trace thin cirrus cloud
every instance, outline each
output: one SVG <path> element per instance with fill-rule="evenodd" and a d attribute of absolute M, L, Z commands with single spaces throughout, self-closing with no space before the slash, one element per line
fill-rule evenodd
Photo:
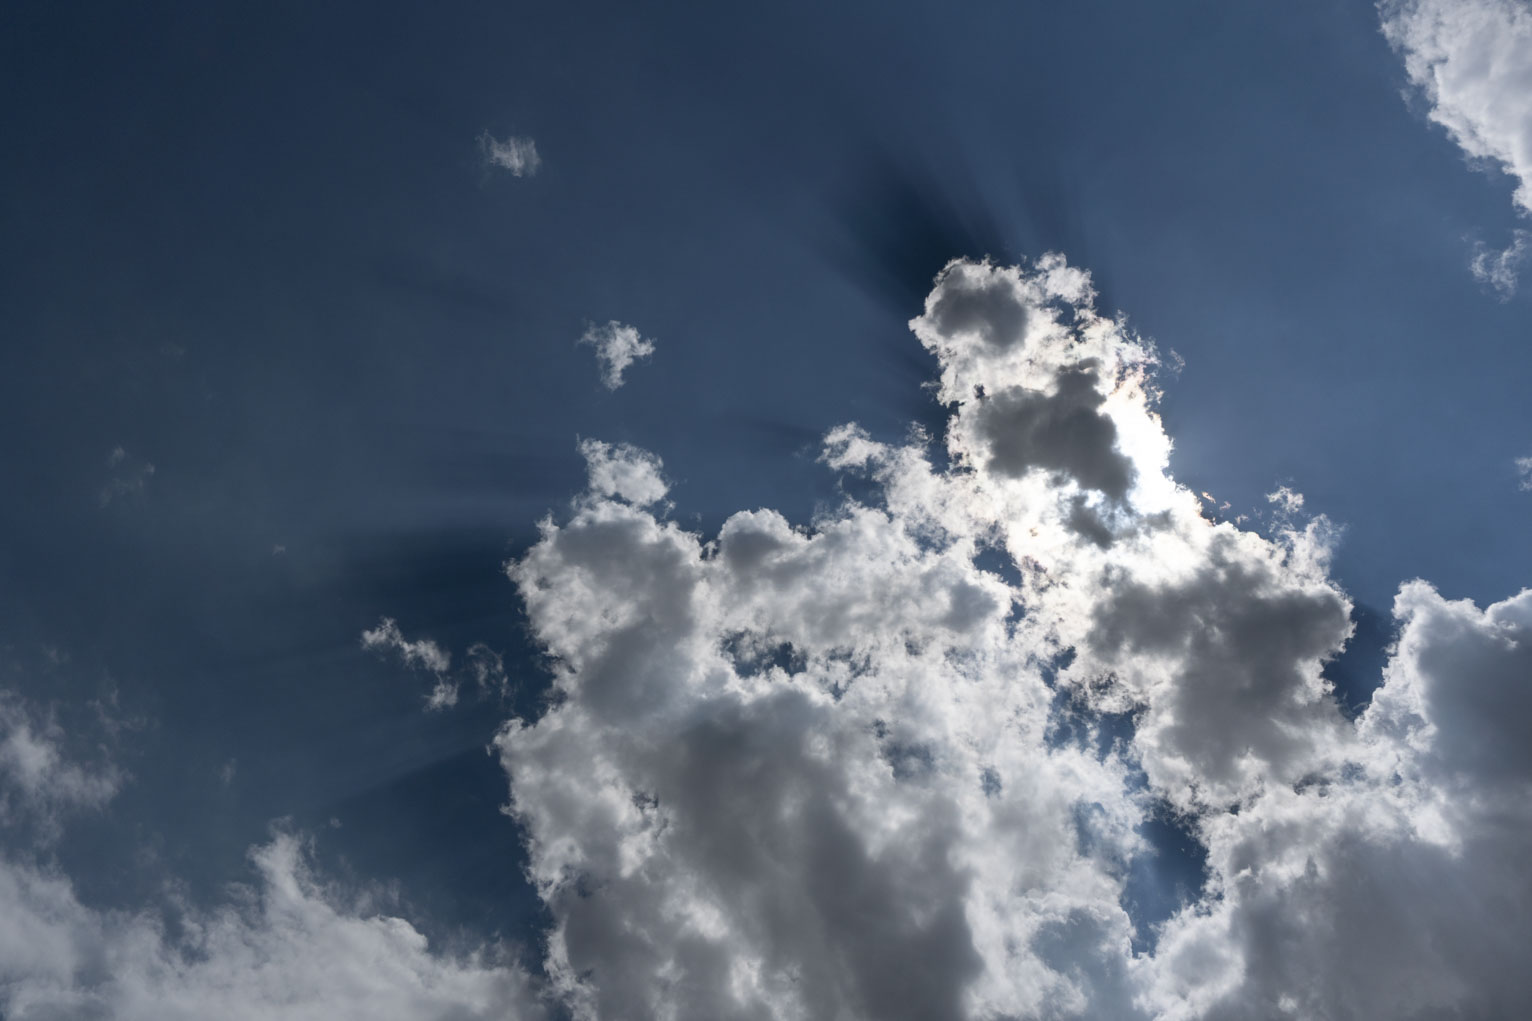
<path fill-rule="evenodd" d="M 615 391 L 623 385 L 626 371 L 637 361 L 651 357 L 656 349 L 654 341 L 641 336 L 636 328 L 614 320 L 602 325 L 590 325 L 577 343 L 595 348 L 602 383 L 607 389 Z"/>
<path fill-rule="evenodd" d="M 1411 581 L 1394 603 L 1399 637 L 1371 706 L 1353 720 L 1342 713 L 1321 670 L 1351 637 L 1350 602 L 1327 569 L 1337 530 L 1284 488 L 1270 536 L 1211 519 L 1167 471 L 1169 441 L 1155 412 L 1155 348 L 1094 308 L 1089 276 L 1051 255 L 1027 270 L 956 261 L 943 272 L 912 329 L 940 361 L 949 467 L 939 467 L 922 442 L 883 444 L 852 424 L 829 433 L 821 460 L 833 471 L 866 477 L 877 491 L 797 526 L 770 508 L 739 512 L 706 537 L 669 519 L 659 460 L 636 449 L 585 442 L 591 486 L 509 571 L 553 667 L 556 696 L 540 719 L 509 721 L 496 741 L 530 850 L 529 875 L 553 916 L 545 963 L 550 995 L 579 1017 L 989 1018 L 1014 1016 L 1156 1018 L 1512 1016 L 1532 995 L 1532 978 L 1516 964 L 1532 932 L 1532 885 L 1520 864 L 1532 851 L 1532 763 L 1517 724 L 1532 708 L 1532 590 L 1484 609 Z M 1139 948 L 1131 882 L 1162 854 L 1146 837 L 1153 812 L 1170 812 L 1206 853 L 1205 879 Z M 994 416 L 1022 419 L 1022 444 L 995 427 Z"/>
<path fill-rule="evenodd" d="M 1522 215 L 1532 215 L 1532 9 L 1522 0 L 1378 0 L 1384 35 L 1403 59 L 1407 75 L 1429 103 L 1428 117 L 1443 127 L 1470 158 L 1499 168 L 1517 180 L 1514 201 Z M 1515 291 L 1517 265 L 1526 257 L 1526 232 L 1517 230 L 1510 246 L 1499 252 L 1479 246 L 1469 266 L 1476 277 L 1507 298 Z"/>
<path fill-rule="evenodd" d="M 530 177 L 536 174 L 542 164 L 535 141 L 529 137 L 509 136 L 502 140 L 496 138 L 487 130 L 480 134 L 478 141 L 481 153 L 487 165 L 507 171 L 517 177 Z"/>

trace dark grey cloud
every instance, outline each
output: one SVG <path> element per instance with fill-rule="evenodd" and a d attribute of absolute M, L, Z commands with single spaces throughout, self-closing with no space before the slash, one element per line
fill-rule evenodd
<path fill-rule="evenodd" d="M 1116 449 L 1117 431 L 1114 421 L 1100 410 L 1104 402 L 1097 365 L 1088 361 L 1060 373 L 1052 393 L 1015 387 L 984 396 L 974 417 L 978 433 L 986 443 L 987 465 L 992 472 L 1015 478 L 1037 469 L 1068 474 L 1084 488 L 1098 490 L 1114 500 L 1123 499 L 1132 483 L 1135 471 L 1130 460 Z"/>
<path fill-rule="evenodd" d="M 1109 673 L 1114 683 L 1128 686 L 1145 709 L 1135 739 L 1154 779 L 1183 803 L 1188 795 L 1174 774 L 1158 772 L 1166 758 L 1186 765 L 1176 770 L 1205 797 L 1244 790 L 1268 777 L 1294 781 L 1314 765 L 1316 746 L 1328 745 L 1342 718 L 1318 672 L 1319 664 L 1339 652 L 1351 634 L 1350 603 L 1332 586 L 1299 583 L 1280 565 L 1242 555 L 1233 532 L 1215 535 L 1202 564 L 1190 576 L 1162 586 L 1129 579 L 1107 579 L 1108 595 L 1098 603 L 1084 647 L 1089 652 L 1072 667 L 1075 676 Z M 1159 667 L 1170 677 L 1153 677 Z"/>
<path fill-rule="evenodd" d="M 1026 303 L 1004 276 L 994 276 L 987 278 L 954 277 L 951 285 L 940 289 L 927 314 L 933 326 L 945 335 L 974 333 L 988 344 L 1001 350 L 1019 345 L 1023 341 L 1030 318 Z"/>

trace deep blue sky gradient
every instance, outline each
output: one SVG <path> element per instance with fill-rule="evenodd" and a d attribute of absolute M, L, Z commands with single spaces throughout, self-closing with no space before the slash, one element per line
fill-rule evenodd
<path fill-rule="evenodd" d="M 735 509 L 774 506 L 802 522 L 837 491 L 815 458 L 822 431 L 851 419 L 888 438 L 943 417 L 922 386 L 935 367 L 906 329 L 939 266 L 959 254 L 1012 260 L 1058 250 L 1094 273 L 1102 304 L 1185 360 L 1163 403 L 1178 478 L 1248 514 L 1281 482 L 1347 528 L 1336 571 L 1355 597 L 1384 616 L 1398 581 L 1423 575 L 1450 597 L 1498 600 L 1532 579 L 1527 494 L 1516 491 L 1512 459 L 1532 452 L 1525 393 L 1532 357 L 1526 294 L 1501 304 L 1466 272 L 1472 239 L 1503 246 L 1514 223 L 1510 179 L 1471 167 L 1401 94 L 1405 78 L 1366 1 L 1271 4 L 1115 2 L 816 5 L 8 4 L 0 18 L 0 461 L 0 633 L 6 684 L 63 701 L 115 689 L 123 713 L 143 723 L 117 739 L 134 779 L 108 812 L 62 845 L 88 900 L 132 902 L 169 874 L 212 897 L 277 817 L 319 832 L 322 860 L 364 879 L 400 878 L 424 926 L 525 934 L 539 916 L 519 878 L 516 828 L 497 812 L 505 781 L 483 747 L 509 712 L 535 713 L 543 677 L 500 567 L 582 483 L 576 436 L 634 442 L 664 457 L 681 521 L 711 530 Z M 361 652 L 357 635 L 385 615 L 461 654 L 475 640 L 505 651 L 519 687 L 511 705 L 473 699 L 443 715 L 421 713 L 425 680 Z M 614 394 L 601 389 L 582 329 L 612 319 L 634 324 L 659 347 Z M 537 177 L 517 179 L 482 164 L 477 135 L 531 135 L 544 158 Z M 115 472 L 153 463 L 144 491 L 99 503 Z"/>

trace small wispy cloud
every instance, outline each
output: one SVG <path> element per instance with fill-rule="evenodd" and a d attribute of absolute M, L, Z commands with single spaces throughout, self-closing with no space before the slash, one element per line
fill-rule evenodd
<path fill-rule="evenodd" d="M 1532 491 L 1532 456 L 1518 457 L 1514 462 L 1518 476 L 1518 488 L 1522 491 Z"/>
<path fill-rule="evenodd" d="M 486 163 L 491 166 L 506 170 L 516 177 L 534 176 L 542 163 L 534 140 L 528 137 L 509 136 L 502 140 L 497 139 L 486 129 L 477 139 Z"/>
<path fill-rule="evenodd" d="M 108 466 L 111 470 L 111 477 L 98 493 L 98 505 L 104 508 L 115 500 L 142 494 L 156 470 L 154 464 L 135 458 L 119 445 L 113 449 L 107 460 Z"/>
<path fill-rule="evenodd" d="M 600 326 L 591 325 L 578 342 L 595 347 L 603 384 L 611 391 L 623 385 L 625 372 L 635 361 L 652 356 L 656 349 L 654 341 L 642 337 L 637 329 L 614 320 Z"/>
<path fill-rule="evenodd" d="M 1516 292 L 1519 268 L 1532 252 L 1532 232 L 1517 228 L 1513 233 L 1512 243 L 1506 248 L 1498 251 L 1480 242 L 1476 242 L 1470 265 L 1471 272 L 1480 283 L 1493 288 L 1503 301 L 1509 300 Z"/>
<path fill-rule="evenodd" d="M 511 681 L 502 655 L 485 642 L 475 642 L 468 647 L 463 664 L 454 670 L 452 653 L 431 639 L 407 640 L 394 618 L 383 617 L 376 628 L 362 631 L 361 648 L 386 657 L 395 658 L 408 668 L 424 670 L 433 676 L 434 685 L 426 700 L 426 709 L 433 711 L 457 706 L 463 681 L 472 681 L 481 698 L 494 696 L 504 699 L 511 691 Z"/>
<path fill-rule="evenodd" d="M 503 698 L 509 692 L 509 678 L 501 655 L 485 643 L 477 641 L 467 649 L 468 670 L 473 677 L 481 693 L 486 695 L 492 692 Z"/>
<path fill-rule="evenodd" d="M 361 644 L 364 649 L 383 655 L 396 655 L 405 666 L 427 670 L 435 677 L 435 684 L 427 700 L 427 708 L 432 710 L 448 708 L 456 704 L 458 697 L 458 684 L 447 675 L 451 664 L 450 653 L 430 639 L 406 640 L 394 618 L 383 617 L 376 628 L 362 631 Z"/>
<path fill-rule="evenodd" d="M 1286 485 L 1279 485 L 1274 491 L 1266 494 L 1266 500 L 1276 506 L 1280 512 L 1290 515 L 1300 512 L 1304 506 L 1305 500 L 1303 494 L 1294 490 Z"/>

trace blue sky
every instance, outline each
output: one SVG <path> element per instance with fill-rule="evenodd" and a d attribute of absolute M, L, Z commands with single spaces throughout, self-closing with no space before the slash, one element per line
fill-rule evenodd
<path fill-rule="evenodd" d="M 1127 736 L 1092 768 L 1123 770 L 1111 799 L 1093 787 L 1076 800 L 1126 824 L 1080 845 L 1122 843 L 1103 883 L 1130 884 L 1122 923 L 1140 936 L 1199 895 L 1187 886 L 1234 854 L 1223 812 L 1253 812 L 1247 769 L 1176 745 L 1186 727 L 1243 729 L 1217 712 L 1285 720 L 1259 692 L 1332 680 L 1353 717 L 1391 669 L 1391 694 L 1358 725 L 1368 752 L 1310 751 L 1309 775 L 1342 775 L 1404 732 L 1412 697 L 1443 746 L 1484 707 L 1526 704 L 1525 662 L 1464 648 L 1462 635 L 1530 628 L 1514 598 L 1532 576 L 1520 458 L 1532 455 L 1525 391 L 1532 365 L 1525 271 L 1532 115 L 1518 97 L 1532 72 L 1532 18 L 1522 0 L 1371 2 L 781 5 L 747 11 L 705 5 L 13 6 L 0 16 L 0 129 L 0 478 L 0 666 L 5 868 L 67 882 L 69 930 L 120 948 L 149 938 L 98 923 L 109 910 L 231 920 L 240 947 L 297 936 L 229 908 L 228 884 L 310 876 L 303 901 L 333 924 L 386 940 L 379 917 L 404 917 L 452 961 L 417 963 L 414 1017 L 514 993 L 521 1010 L 613 1017 L 612 996 L 647 997 L 640 960 L 567 933 L 643 928 L 639 891 L 598 917 L 522 874 L 552 876 L 558 836 L 595 856 L 598 835 L 559 828 L 552 799 L 554 762 L 541 738 L 556 724 L 598 760 L 605 719 L 590 666 L 561 647 L 560 621 L 585 620 L 599 646 L 625 618 L 562 547 L 603 514 L 702 536 L 777 528 L 735 514 L 769 508 L 813 536 L 865 503 L 912 530 L 929 515 L 951 541 L 993 548 L 1012 597 L 1004 648 L 962 647 L 1047 683 L 1055 709 L 1074 700 L 1095 726 L 1130 713 Z M 1112 426 L 1143 493 L 1113 504 L 1039 426 L 1015 478 L 985 461 L 986 405 L 951 379 L 1048 395 L 1063 377 L 969 359 L 972 337 L 939 313 L 942 294 L 1013 286 L 1030 322 L 1050 308 L 1125 323 L 1097 355 L 1104 403 L 1074 411 Z M 986 1016 L 1076 1010 L 1052 975 L 1072 975 L 1095 1010 L 1129 987 L 1149 1016 L 1217 1016 L 1298 995 L 1246 962 L 1224 1001 L 1185 992 L 1169 955 L 1129 947 L 1121 975 L 1083 951 L 1082 913 L 1032 931 L 1031 984 L 937 948 L 872 948 L 868 960 L 933 962 L 955 985 L 907 992 L 909 1001 Z M 1061 609 L 1027 572 L 1034 556 L 1182 607 L 1218 634 L 1289 635 L 1177 662 L 1093 587 Z M 803 639 L 738 578 L 717 591 L 760 614 L 707 621 L 676 647 L 751 633 L 806 657 L 783 684 L 828 684 L 842 651 L 879 677 L 910 674 L 852 634 Z M 0 959 L 19 1018 L 72 1009 L 152 1017 L 169 993 Z M 1242 577 L 1263 594 L 1335 592 L 1358 627 L 1348 652 L 1317 614 L 1210 623 Z M 893 455 L 920 425 L 941 487 L 993 476 L 1002 519 L 900 503 L 923 476 Z M 1212 495 L 1177 534 L 1204 564 L 1213 602 L 1143 565 L 1177 563 L 1164 549 L 1114 554 L 1187 510 L 1151 479 Z M 996 535 L 1056 497 L 1110 534 L 1099 565 L 1078 527 L 1045 553 Z M 1459 760 L 1443 750 L 1406 815 L 1419 844 L 1423 807 L 1475 778 L 1497 792 L 1526 764 Z M 610 387 L 587 336 L 621 328 L 654 345 Z M 826 978 L 801 1009 L 877 1016 L 881 994 Z M 1402 945 L 1393 959 L 1440 980 L 1416 1004 L 1443 1010 L 1467 972 Z M 1482 698 L 1454 717 L 1430 694 L 1446 663 L 1484 680 Z M 1288 552 L 1270 577 L 1203 537 L 1205 526 Z M 663 614 L 637 630 L 628 680 L 704 668 L 654 661 Z M 638 792 L 661 789 L 673 765 L 637 757 L 606 763 Z M 881 454 L 824 460 L 825 434 L 852 421 Z M 1476 845 L 1485 820 L 1456 821 L 1470 854 L 1500 861 L 1524 836 Z M 1088 274 L 1091 295 L 1042 282 L 1049 252 Z M 535 145 L 536 169 L 496 165 L 484 139 Z M 718 959 L 770 969 L 774 951 L 718 938 Z M 910 736 L 877 737 L 945 761 L 908 700 Z M 944 265 L 983 258 L 1019 273 L 980 285 Z M 1297 753 L 1251 732 L 1276 787 Z M 1061 406 L 1026 397 L 1003 429 L 1031 429 Z M 1230 701 L 1198 680 L 1250 668 L 1250 692 Z M 519 944 L 519 966 L 460 956 L 499 939 Z M 1318 983 L 1321 1008 L 1342 1017 L 1363 992 Z M 594 558 L 618 574 L 641 553 L 615 540 Z M 784 718 L 748 714 L 757 740 L 784 740 Z M 826 923 L 833 947 L 859 961 L 857 934 Z M 634 584 L 629 608 L 663 607 L 667 592 Z M 1209 938 L 1188 920 L 1165 930 L 1178 948 Z M 1399 889 L 1449 868 L 1421 857 Z M 435 684 L 457 687 L 454 706 L 425 707 Z M 399 641 L 362 642 L 387 617 Z M 1010 846 L 992 832 L 962 853 Z M 1284 722 L 1309 737 L 1339 724 Z M 249 1016 L 288 1016 L 253 998 Z"/>

